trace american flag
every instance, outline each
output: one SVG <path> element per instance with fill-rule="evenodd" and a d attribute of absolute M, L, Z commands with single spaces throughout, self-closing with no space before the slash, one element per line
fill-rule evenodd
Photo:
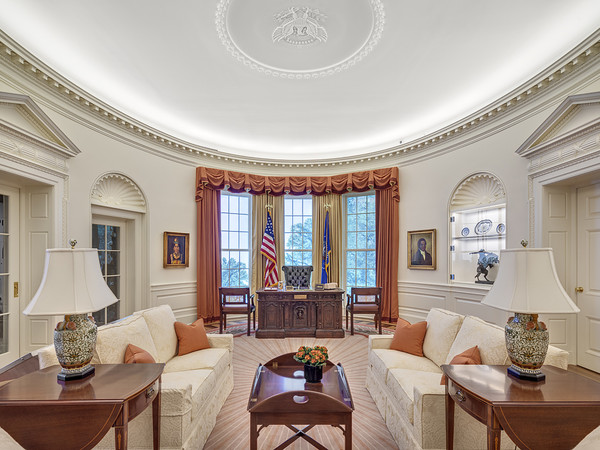
<path fill-rule="evenodd" d="M 267 222 L 261 246 L 261 252 L 267 259 L 265 270 L 265 279 L 264 281 L 265 287 L 272 287 L 278 284 L 277 258 L 275 248 L 273 225 L 270 213 L 271 212 L 267 211 Z"/>

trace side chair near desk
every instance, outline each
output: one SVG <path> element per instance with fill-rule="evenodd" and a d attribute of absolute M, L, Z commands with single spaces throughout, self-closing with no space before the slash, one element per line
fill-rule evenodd
<path fill-rule="evenodd" d="M 348 316 L 350 313 L 351 329 L 351 335 L 354 335 L 354 314 L 373 314 L 376 328 L 378 325 L 378 333 L 382 335 L 381 306 L 381 295 L 382 287 L 376 287 L 370 288 L 362 287 L 353 287 L 348 295 L 346 310 L 346 329 L 348 329 Z"/>
<path fill-rule="evenodd" d="M 220 304 L 220 314 L 219 333 L 221 334 L 226 327 L 226 318 L 227 314 L 246 314 L 248 326 L 247 329 L 247 335 L 250 336 L 250 320 L 252 314 L 253 322 L 252 320 L 253 327 L 256 331 L 256 309 L 254 303 L 254 295 L 250 295 L 250 291 L 249 288 L 224 288 L 219 288 Z"/>

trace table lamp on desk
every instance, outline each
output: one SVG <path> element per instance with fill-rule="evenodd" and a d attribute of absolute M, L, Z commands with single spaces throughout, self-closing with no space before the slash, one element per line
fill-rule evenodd
<path fill-rule="evenodd" d="M 97 327 L 89 313 L 100 310 L 114 303 L 118 300 L 103 279 L 96 249 L 75 249 L 76 241 L 71 241 L 71 249 L 47 249 L 46 254 L 44 272 L 40 287 L 24 311 L 24 315 L 37 316 L 64 315 L 64 319 L 57 324 L 54 333 L 54 342 L 57 358 L 62 368 L 57 377 L 60 381 L 78 380 L 93 374 L 95 370 L 90 363 L 96 343 Z"/>
<path fill-rule="evenodd" d="M 565 291 L 558 278 L 551 248 L 528 249 L 526 240 L 521 242 L 525 248 L 501 250 L 499 270 L 495 283 L 481 304 L 515 313 L 505 327 L 505 337 L 508 354 L 512 364 L 508 369 L 509 375 L 528 380 L 541 381 L 546 377 L 541 371 L 549 345 L 549 334 L 545 324 L 538 321 L 538 314 L 576 313 L 580 311 Z"/>

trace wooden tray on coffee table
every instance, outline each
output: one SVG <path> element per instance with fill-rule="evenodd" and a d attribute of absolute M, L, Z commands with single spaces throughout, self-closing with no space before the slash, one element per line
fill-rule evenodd
<path fill-rule="evenodd" d="M 345 449 L 352 449 L 352 412 L 354 408 L 350 389 L 342 365 L 328 361 L 323 368 L 323 377 L 320 383 L 305 383 L 303 365 L 293 359 L 294 353 L 289 353 L 277 357 L 263 365 L 258 366 L 251 391 L 247 408 L 250 413 L 250 432 L 251 450 L 257 449 L 260 430 L 270 425 L 285 425 L 296 433 L 276 448 L 283 449 L 301 437 L 317 448 L 325 450 L 327 449 L 306 433 L 316 425 L 331 425 L 341 429 L 345 437 Z M 301 430 L 294 425 L 307 425 Z"/>

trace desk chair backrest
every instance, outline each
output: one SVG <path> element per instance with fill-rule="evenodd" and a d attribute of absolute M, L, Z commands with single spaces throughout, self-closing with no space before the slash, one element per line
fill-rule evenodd
<path fill-rule="evenodd" d="M 311 274 L 313 270 L 313 266 L 288 266 L 286 265 L 282 267 L 285 277 L 285 281 L 287 286 L 295 286 L 307 288 L 311 287 Z"/>

